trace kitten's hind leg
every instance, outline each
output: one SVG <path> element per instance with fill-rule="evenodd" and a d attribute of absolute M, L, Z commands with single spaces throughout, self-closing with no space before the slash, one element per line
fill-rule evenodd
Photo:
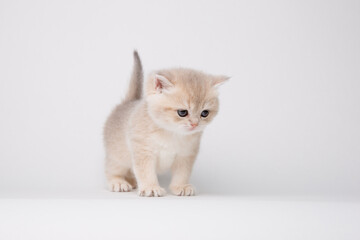
<path fill-rule="evenodd" d="M 115 192 L 128 192 L 132 190 L 133 189 L 131 185 L 128 181 L 125 180 L 125 178 L 118 176 L 114 176 L 109 179 L 108 180 L 108 187 L 110 191 Z"/>
<path fill-rule="evenodd" d="M 126 174 L 125 180 L 129 182 L 134 190 L 135 189 L 137 188 L 137 182 L 135 177 L 132 171 L 130 169 L 127 175 Z"/>
<path fill-rule="evenodd" d="M 107 172 L 108 187 L 110 191 L 115 192 L 128 192 L 132 190 L 133 188 L 131 184 L 126 180 L 126 176 L 128 171 L 128 169 L 122 168 L 117 168 L 116 171 L 116 175 L 112 170 L 112 173 Z"/>

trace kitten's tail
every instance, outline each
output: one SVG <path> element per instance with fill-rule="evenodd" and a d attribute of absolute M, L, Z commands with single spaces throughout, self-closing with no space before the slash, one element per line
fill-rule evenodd
<path fill-rule="evenodd" d="M 140 99 L 142 98 L 143 84 L 143 71 L 141 61 L 138 53 L 135 49 L 133 53 L 134 59 L 133 71 L 131 77 L 128 91 L 123 102 L 128 102 Z"/>

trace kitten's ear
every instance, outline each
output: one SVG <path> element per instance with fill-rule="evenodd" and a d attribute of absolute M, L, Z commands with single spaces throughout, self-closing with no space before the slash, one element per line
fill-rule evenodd
<path fill-rule="evenodd" d="M 222 75 L 218 76 L 215 76 L 213 80 L 212 79 L 212 83 L 213 87 L 217 88 L 224 83 L 230 79 L 230 77 Z"/>
<path fill-rule="evenodd" d="M 164 90 L 169 90 L 169 88 L 173 87 L 173 84 L 165 77 L 161 75 L 157 74 L 155 74 L 155 80 L 154 78 L 155 84 L 155 90 L 159 92 L 160 93 Z"/>

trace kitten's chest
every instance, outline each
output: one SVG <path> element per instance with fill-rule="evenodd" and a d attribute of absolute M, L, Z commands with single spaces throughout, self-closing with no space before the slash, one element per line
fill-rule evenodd
<path fill-rule="evenodd" d="M 159 172 L 163 172 L 171 168 L 171 167 L 177 155 L 183 155 L 189 152 L 191 148 L 191 144 L 187 142 L 180 138 L 168 138 L 161 141 L 159 142 L 157 154 L 157 171 Z"/>
<path fill-rule="evenodd" d="M 158 154 L 157 162 L 157 166 L 156 167 L 158 173 L 162 173 L 170 169 L 174 161 L 176 156 L 176 152 L 172 152 L 164 150 L 160 150 Z"/>

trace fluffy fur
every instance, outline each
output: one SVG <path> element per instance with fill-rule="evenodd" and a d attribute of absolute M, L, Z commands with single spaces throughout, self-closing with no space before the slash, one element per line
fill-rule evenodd
<path fill-rule="evenodd" d="M 191 69 L 179 68 L 157 71 L 150 74 L 146 81 L 143 90 L 143 72 L 141 62 L 137 52 L 134 51 L 134 67 L 128 92 L 122 103 L 115 108 L 107 119 L 104 130 L 104 138 L 106 153 L 106 175 L 110 190 L 117 192 L 126 192 L 138 187 L 139 196 L 152 196 L 156 197 L 165 195 L 165 191 L 158 183 L 157 174 L 171 169 L 172 177 L 170 189 L 173 194 L 181 196 L 190 196 L 195 194 L 195 189 L 189 182 L 191 171 L 199 149 L 202 132 L 217 114 L 219 106 L 217 87 L 229 78 L 222 76 L 215 76 Z M 188 114 L 185 118 L 178 115 L 178 110 L 187 110 Z M 208 117 L 201 117 L 201 112 L 208 109 L 209 113 Z"/>

